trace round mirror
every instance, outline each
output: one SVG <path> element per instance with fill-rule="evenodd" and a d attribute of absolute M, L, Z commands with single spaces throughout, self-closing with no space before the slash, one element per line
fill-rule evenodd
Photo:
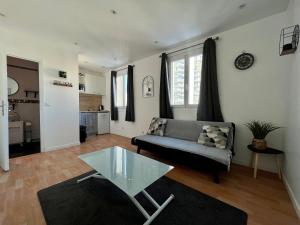
<path fill-rule="evenodd" d="M 13 95 L 17 93 L 19 89 L 19 83 L 18 85 L 17 81 L 10 77 L 8 77 L 8 95 Z"/>

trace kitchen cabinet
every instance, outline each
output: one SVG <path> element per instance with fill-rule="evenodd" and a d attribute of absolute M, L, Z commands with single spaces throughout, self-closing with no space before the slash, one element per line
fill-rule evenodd
<path fill-rule="evenodd" d="M 82 82 L 84 82 L 85 90 L 86 91 L 79 91 L 82 93 L 98 95 L 105 95 L 106 93 L 106 80 L 104 76 L 96 75 L 84 74 L 84 78 L 81 77 Z"/>
<path fill-rule="evenodd" d="M 97 113 L 80 113 L 80 125 L 85 126 L 86 126 L 86 130 L 87 136 L 96 135 L 98 132 L 98 120 Z"/>
<path fill-rule="evenodd" d="M 98 113 L 98 134 L 103 134 L 110 133 L 110 113 L 108 112 L 103 113 L 105 112 L 101 113 Z"/>
<path fill-rule="evenodd" d="M 82 126 L 86 126 L 86 130 L 87 136 L 90 136 L 98 134 L 105 134 L 110 133 L 110 113 L 107 111 L 99 112 L 95 111 L 93 112 L 81 112 L 80 115 L 80 125 Z"/>

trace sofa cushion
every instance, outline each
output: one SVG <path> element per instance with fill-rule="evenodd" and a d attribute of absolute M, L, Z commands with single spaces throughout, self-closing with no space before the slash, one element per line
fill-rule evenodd
<path fill-rule="evenodd" d="M 140 141 L 146 142 L 167 148 L 179 150 L 199 155 L 206 157 L 219 162 L 227 166 L 229 166 L 231 161 L 232 153 L 229 149 L 220 149 L 201 145 L 196 142 L 185 140 L 167 137 L 156 136 L 150 135 L 142 135 L 144 136 L 139 136 L 135 137 L 135 142 Z"/>
<path fill-rule="evenodd" d="M 217 126 L 222 127 L 226 127 L 230 128 L 229 135 L 228 133 L 227 147 L 225 148 L 232 149 L 233 147 L 234 139 L 233 128 L 234 124 L 230 122 L 224 122 L 202 121 L 196 121 L 171 119 L 167 119 L 167 124 L 165 129 L 164 136 L 169 137 L 186 140 L 197 142 L 200 134 L 202 131 L 202 127 L 205 125 Z"/>
<path fill-rule="evenodd" d="M 165 130 L 165 134 L 164 136 L 181 139 L 192 141 L 194 141 L 196 142 L 202 130 L 202 125 L 198 123 L 196 121 L 180 120 L 168 119 L 167 125 Z"/>
<path fill-rule="evenodd" d="M 200 135 L 198 139 L 198 143 L 201 144 L 212 147 L 215 147 L 221 149 L 225 149 L 227 145 L 227 139 L 230 129 L 227 127 L 221 127 L 208 125 L 204 125 L 202 129 L 202 133 L 200 133 Z"/>
<path fill-rule="evenodd" d="M 166 119 L 158 118 L 154 117 L 151 122 L 149 128 L 147 132 L 147 134 L 152 135 L 164 136 L 165 128 L 167 121 Z"/>

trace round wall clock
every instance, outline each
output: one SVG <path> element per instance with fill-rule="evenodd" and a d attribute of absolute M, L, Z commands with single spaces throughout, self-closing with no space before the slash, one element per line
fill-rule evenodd
<path fill-rule="evenodd" d="M 243 53 L 239 55 L 235 60 L 235 67 L 240 70 L 245 70 L 249 68 L 253 65 L 254 61 L 254 56 L 250 53 Z"/>
<path fill-rule="evenodd" d="M 143 97 L 153 97 L 154 95 L 154 80 L 152 76 L 146 76 L 143 80 Z"/>

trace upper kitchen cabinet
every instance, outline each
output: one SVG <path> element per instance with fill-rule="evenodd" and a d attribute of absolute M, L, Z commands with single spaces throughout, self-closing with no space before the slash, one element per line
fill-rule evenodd
<path fill-rule="evenodd" d="M 98 75 L 94 75 L 87 73 L 80 73 L 79 76 L 79 89 L 81 93 L 91 94 L 98 95 L 105 95 L 106 93 L 106 81 L 104 76 Z"/>

